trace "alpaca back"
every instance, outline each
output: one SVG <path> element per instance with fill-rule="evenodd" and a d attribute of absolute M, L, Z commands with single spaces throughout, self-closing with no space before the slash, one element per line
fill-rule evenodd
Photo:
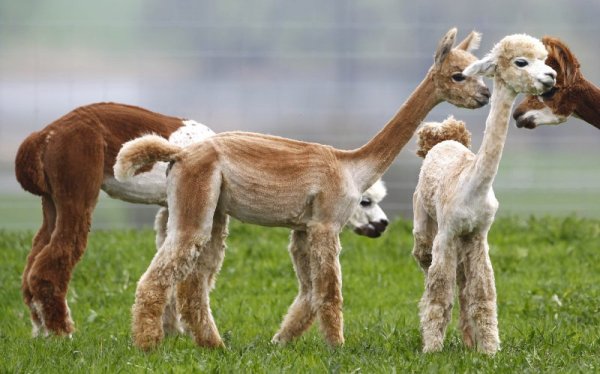
<path fill-rule="evenodd" d="M 471 134 L 466 127 L 463 121 L 457 120 L 451 116 L 442 122 L 430 122 L 424 123 L 417 133 L 418 138 L 417 143 L 418 149 L 416 153 L 419 157 L 425 158 L 428 152 L 437 144 L 448 140 L 454 140 L 464 145 L 465 147 L 470 148 L 471 142 Z"/>

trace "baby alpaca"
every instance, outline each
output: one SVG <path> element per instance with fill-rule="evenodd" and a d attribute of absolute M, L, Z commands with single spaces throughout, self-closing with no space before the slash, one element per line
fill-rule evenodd
<path fill-rule="evenodd" d="M 454 283 L 458 283 L 460 306 L 460 325 L 465 345 L 476 348 L 487 354 L 494 354 L 499 348 L 494 275 L 489 256 L 487 235 L 493 221 L 498 204 L 491 187 L 496 175 L 507 133 L 511 108 L 518 93 L 539 94 L 551 88 L 555 81 L 555 72 L 544 63 L 547 53 L 541 41 L 526 35 L 511 35 L 501 40 L 485 58 L 470 65 L 463 72 L 464 76 L 485 75 L 494 77 L 494 86 L 484 138 L 479 153 L 473 154 L 468 148 L 470 137 L 463 124 L 449 117 L 443 124 L 425 124 L 419 132 L 419 155 L 424 159 L 413 199 L 414 217 L 414 255 L 425 273 L 425 292 L 420 303 L 420 317 L 425 353 L 442 350 L 445 331 L 451 317 Z"/>
<path fill-rule="evenodd" d="M 473 33 L 453 49 L 457 29 L 451 29 L 441 41 L 435 54 L 434 63 L 424 79 L 389 123 L 364 146 L 354 150 L 340 150 L 324 145 L 253 133 L 235 132 L 221 133 L 184 149 L 171 145 L 161 137 L 147 136 L 125 144 L 119 153 L 114 169 L 118 180 L 126 179 L 156 161 L 168 161 L 172 164 L 167 180 L 167 198 L 169 210 L 167 237 L 138 284 L 133 309 L 132 333 L 135 345 L 143 349 L 153 348 L 164 337 L 161 321 L 169 290 L 176 286 L 178 307 L 184 322 L 193 335 L 198 345 L 212 347 L 224 345 L 210 311 L 209 295 L 223 261 L 229 216 L 258 225 L 287 227 L 293 229 L 289 249 L 299 283 L 299 292 L 273 339 L 275 343 L 284 344 L 301 335 L 318 318 L 325 340 L 332 345 L 344 344 L 343 328 L 339 232 L 350 217 L 362 194 L 383 175 L 429 111 L 444 100 L 463 107 L 476 108 L 488 103 L 489 92 L 481 78 L 464 77 L 461 70 L 477 59 L 469 52 L 479 45 L 479 34 Z"/>

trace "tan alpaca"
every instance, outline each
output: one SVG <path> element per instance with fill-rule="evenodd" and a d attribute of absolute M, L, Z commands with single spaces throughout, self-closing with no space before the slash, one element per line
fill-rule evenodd
<path fill-rule="evenodd" d="M 518 105 L 513 114 L 517 127 L 523 127 L 531 129 L 541 125 L 556 125 L 566 122 L 570 116 L 575 116 L 600 129 L 600 89 L 584 77 L 580 69 L 580 63 L 564 42 L 546 35 L 542 40 L 548 51 L 548 56 L 545 62 L 557 72 L 557 83 L 552 89 L 539 97 L 535 96 L 528 96 Z"/>
<path fill-rule="evenodd" d="M 384 129 L 363 147 L 350 151 L 338 150 L 333 147 L 252 133 L 236 132 L 222 133 L 184 149 L 169 144 L 159 137 L 147 136 L 128 143 L 120 150 L 115 167 L 115 175 L 122 180 L 136 173 L 139 168 L 160 160 L 173 162 L 168 177 L 168 199 L 169 213 L 167 238 L 138 284 L 133 313 L 132 333 L 135 345 L 144 349 L 152 348 L 163 338 L 161 320 L 169 289 L 177 285 L 178 306 L 183 320 L 199 345 L 214 347 L 223 344 L 212 317 L 209 304 L 209 294 L 222 263 L 229 216 L 254 224 L 287 227 L 293 229 L 289 249 L 299 281 L 300 290 L 272 341 L 283 344 L 299 336 L 310 327 L 315 318 L 319 319 L 322 333 L 329 344 L 338 345 L 344 343 L 343 330 L 339 232 L 350 216 L 362 193 L 384 173 L 428 112 L 444 100 L 463 107 L 476 108 L 488 103 L 489 93 L 481 78 L 463 77 L 462 70 L 476 59 L 469 51 L 478 46 L 480 36 L 473 32 L 456 48 L 452 49 L 457 31 L 452 28 L 441 41 L 435 55 L 435 62 L 422 82 Z"/>
<path fill-rule="evenodd" d="M 420 304 L 420 313 L 424 352 L 442 350 L 445 331 L 451 317 L 454 283 L 458 283 L 460 306 L 460 325 L 465 345 L 493 355 L 499 348 L 494 275 L 488 252 L 487 234 L 492 224 L 498 205 L 491 186 L 496 175 L 507 133 L 511 108 L 518 93 L 539 94 L 551 88 L 555 81 L 555 72 L 544 63 L 547 53 L 541 41 L 526 35 L 511 35 L 501 40 L 485 58 L 472 64 L 463 71 L 464 76 L 487 75 L 494 78 L 494 87 L 483 142 L 477 154 L 473 154 L 467 147 L 470 140 L 463 123 L 450 118 L 442 124 L 425 124 L 419 132 L 421 148 L 417 154 L 425 156 L 413 200 L 414 210 L 414 245 L 413 254 L 425 272 L 425 291 Z M 432 147 L 437 140 L 441 142 Z"/>

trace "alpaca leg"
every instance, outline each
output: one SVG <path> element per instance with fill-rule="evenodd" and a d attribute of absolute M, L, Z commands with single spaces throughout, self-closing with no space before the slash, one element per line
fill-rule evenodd
<path fill-rule="evenodd" d="M 493 354 L 497 352 L 500 343 L 499 339 L 497 315 L 496 300 L 496 293 L 493 269 L 489 255 L 489 250 L 487 242 L 487 236 L 485 235 L 477 239 L 473 252 L 467 256 L 468 265 L 466 269 L 468 301 L 468 313 L 473 325 L 475 342 L 477 349 L 487 354 Z"/>
<path fill-rule="evenodd" d="M 156 232 L 155 242 L 157 250 L 161 248 L 166 238 L 167 234 L 167 225 L 169 214 L 168 208 L 162 206 L 158 211 L 155 217 L 154 226 L 155 234 Z"/>
<path fill-rule="evenodd" d="M 338 231 L 321 225 L 308 228 L 308 239 L 310 251 L 310 260 L 312 284 L 312 304 L 317 313 L 319 319 L 321 331 L 326 341 L 331 345 L 340 345 L 344 343 L 342 306 L 343 302 L 341 289 L 342 285 L 341 270 L 339 259 L 341 248 Z"/>
<path fill-rule="evenodd" d="M 33 240 L 32 248 L 27 260 L 25 268 L 22 277 L 22 293 L 25 304 L 29 306 L 32 324 L 32 336 L 35 337 L 41 332 L 47 335 L 47 331 L 40 331 L 46 329 L 43 325 L 42 316 L 33 303 L 33 295 L 30 288 L 28 280 L 31 269 L 36 257 L 50 241 L 51 235 L 55 225 L 56 217 L 56 209 L 51 198 L 47 196 L 42 196 L 42 202 L 43 220 L 42 225 Z"/>
<path fill-rule="evenodd" d="M 309 251 L 308 240 L 306 232 L 300 231 L 292 231 L 289 250 L 299 283 L 299 293 L 288 311 L 279 330 L 273 338 L 271 342 L 284 344 L 299 336 L 310 327 L 316 315 L 316 311 L 312 306 L 312 300 L 311 260 Z"/>
<path fill-rule="evenodd" d="M 434 238 L 436 234 L 437 228 L 436 222 L 431 219 L 425 210 L 420 201 L 418 194 L 416 191 L 413 197 L 414 228 L 413 229 L 414 245 L 412 253 L 426 275 L 431 264 L 432 258 L 432 247 Z"/>
<path fill-rule="evenodd" d="M 217 211 L 214 218 L 210 241 L 203 248 L 192 273 L 178 285 L 177 290 L 178 305 L 181 312 L 182 320 L 191 331 L 195 338 L 196 343 L 200 346 L 211 347 L 220 347 L 224 346 L 211 312 L 209 294 L 213 287 L 224 258 L 225 250 L 225 240 L 227 236 L 228 218 L 226 214 Z"/>
<path fill-rule="evenodd" d="M 87 243 L 87 238 L 91 223 L 91 214 L 96 201 L 88 201 L 85 208 L 81 210 L 81 204 L 57 203 L 57 214 L 56 227 L 49 242 L 36 256 L 28 275 L 27 280 L 31 294 L 31 301 L 40 317 L 46 329 L 58 335 L 69 335 L 73 332 L 74 328 L 66 298 L 69 283 L 73 269 L 83 254 Z"/>
<path fill-rule="evenodd" d="M 180 281 L 189 275 L 195 263 L 196 259 L 200 254 L 199 248 L 203 247 L 208 240 L 208 234 L 201 235 L 190 235 L 172 231 L 167 237 L 164 244 L 153 259 L 149 267 L 143 275 L 138 283 L 135 295 L 135 302 L 132 308 L 132 333 L 135 346 L 144 349 L 149 349 L 156 345 L 163 338 L 162 317 L 167 301 L 167 297 L 172 288 Z"/>
<path fill-rule="evenodd" d="M 48 143 L 44 162 L 46 178 L 52 192 L 52 199 L 56 212 L 56 222 L 50 240 L 36 256 L 27 276 L 32 301 L 46 328 L 57 335 L 70 335 L 74 329 L 66 299 L 68 287 L 73 269 L 85 250 L 91 223 L 91 215 L 96 204 L 103 178 L 104 148 L 105 144 L 101 136 L 96 136 L 92 133 L 78 134 L 68 134 L 70 140 L 67 146 L 60 141 Z"/>
<path fill-rule="evenodd" d="M 456 273 L 459 297 L 460 314 L 459 325 L 462 335 L 463 342 L 467 348 L 472 348 L 474 345 L 474 339 L 472 326 L 468 311 L 469 300 L 468 296 L 466 272 L 466 265 L 462 262 L 457 265 Z"/>
<path fill-rule="evenodd" d="M 176 293 L 174 289 L 170 289 L 167 298 L 167 304 L 162 319 L 164 334 L 174 334 L 183 333 L 184 331 L 183 327 L 180 322 L 180 317 L 177 312 L 176 303 Z M 154 223 L 154 229 L 156 234 L 155 241 L 157 250 L 159 250 L 163 245 L 167 235 L 168 209 L 162 206 L 157 212 Z"/>
<path fill-rule="evenodd" d="M 453 288 L 455 283 L 456 271 L 456 252 L 454 244 L 452 240 L 442 235 L 438 234 L 434 241 L 432 263 L 427 275 L 426 284 L 426 289 L 420 303 L 420 316 L 424 345 L 423 352 L 429 352 L 440 351 L 443 347 L 443 342 L 446 329 L 451 317 L 452 304 L 453 298 Z"/>
<path fill-rule="evenodd" d="M 176 164 L 171 171 L 170 177 L 173 188 L 168 190 L 169 220 L 166 240 L 139 281 L 136 291 L 135 303 L 132 308 L 132 332 L 134 344 L 143 349 L 149 349 L 156 345 L 163 337 L 162 318 L 169 290 L 182 281 L 190 274 L 202 250 L 209 240 L 220 189 L 220 172 L 211 164 L 200 165 L 197 174 L 192 178 L 199 183 L 190 183 L 187 179 L 181 178 L 181 172 Z"/>

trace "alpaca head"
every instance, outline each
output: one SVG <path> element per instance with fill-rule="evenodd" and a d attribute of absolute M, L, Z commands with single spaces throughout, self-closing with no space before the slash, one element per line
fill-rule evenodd
<path fill-rule="evenodd" d="M 387 194 L 387 191 L 383 181 L 379 180 L 363 193 L 359 206 L 356 207 L 351 217 L 347 222 L 347 226 L 353 230 L 357 234 L 373 238 L 379 237 L 385 230 L 388 224 L 388 220 L 387 216 L 379 204 Z"/>
<path fill-rule="evenodd" d="M 462 73 L 467 76 L 475 76 L 482 75 L 494 77 L 496 81 L 505 85 L 517 93 L 525 93 L 535 95 L 539 95 L 551 89 L 555 83 L 556 73 L 551 67 L 545 64 L 545 60 L 548 54 L 543 44 L 537 39 L 524 34 L 516 34 L 507 36 L 497 43 L 486 57 L 469 65 Z"/>
<path fill-rule="evenodd" d="M 548 56 L 546 60 L 546 64 L 553 68 L 557 74 L 555 86 L 551 89 L 539 97 L 529 95 L 518 105 L 513 114 L 517 127 L 523 127 L 532 129 L 540 125 L 555 125 L 563 123 L 574 113 L 577 100 L 576 97 L 576 88 L 581 78 L 580 65 L 578 61 L 567 46 L 558 39 L 546 35 L 542 40 L 548 52 Z"/>
<path fill-rule="evenodd" d="M 490 92 L 483 81 L 482 77 L 468 77 L 463 75 L 462 72 L 466 67 L 478 59 L 470 53 L 479 47 L 481 37 L 480 33 L 473 31 L 460 43 L 453 48 L 456 39 L 457 29 L 453 28 L 447 32 L 440 42 L 434 56 L 434 65 L 430 68 L 430 73 L 434 82 L 438 97 L 443 101 L 446 101 L 456 106 L 474 109 L 484 106 L 489 102 Z"/>

